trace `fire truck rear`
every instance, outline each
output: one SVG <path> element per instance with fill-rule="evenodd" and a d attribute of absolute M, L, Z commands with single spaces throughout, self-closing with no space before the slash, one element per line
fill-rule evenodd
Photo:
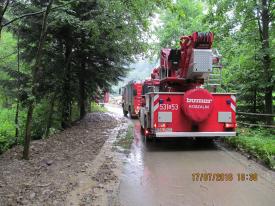
<path fill-rule="evenodd" d="M 144 132 L 145 137 L 180 137 L 213 138 L 225 136 L 236 136 L 236 98 L 234 93 L 217 93 L 216 89 L 221 80 L 221 57 L 217 51 L 212 49 L 212 45 L 214 36 L 212 32 L 204 33 L 195 32 L 190 36 L 182 36 L 180 43 L 180 49 L 162 49 L 159 68 L 153 70 L 152 76 L 152 80 L 158 79 L 160 82 L 157 90 L 145 94 L 145 101 L 140 112 L 140 120 L 142 129 Z"/>
<path fill-rule="evenodd" d="M 139 112 L 141 104 L 141 99 L 142 85 L 140 82 L 130 81 L 129 83 L 122 88 L 122 104 L 123 112 L 124 116 L 127 116 L 128 112 L 131 118 L 138 117 Z"/>

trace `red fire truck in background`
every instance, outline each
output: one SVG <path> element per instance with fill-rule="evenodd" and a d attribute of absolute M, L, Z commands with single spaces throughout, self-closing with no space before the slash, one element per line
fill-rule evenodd
<path fill-rule="evenodd" d="M 105 90 L 103 93 L 103 103 L 109 103 L 110 98 L 110 94 L 108 90 Z"/>
<path fill-rule="evenodd" d="M 124 116 L 127 116 L 128 112 L 131 118 L 138 117 L 139 112 L 141 104 L 141 100 L 142 84 L 141 82 L 131 81 L 129 83 L 122 88 L 122 104 L 123 112 Z"/>
<path fill-rule="evenodd" d="M 223 136 L 236 136 L 236 101 L 235 94 L 231 93 L 216 93 L 216 88 L 221 80 L 221 57 L 217 51 L 212 46 L 214 36 L 212 32 L 204 33 L 195 32 L 190 36 L 184 36 L 180 38 L 180 49 L 161 49 L 160 66 L 154 69 L 151 75 L 153 81 L 159 81 L 158 85 L 152 84 L 154 90 L 143 93 L 145 101 L 142 106 L 140 112 L 140 117 L 141 127 L 146 138 L 151 137 L 191 137 L 207 139 L 211 139 Z"/>

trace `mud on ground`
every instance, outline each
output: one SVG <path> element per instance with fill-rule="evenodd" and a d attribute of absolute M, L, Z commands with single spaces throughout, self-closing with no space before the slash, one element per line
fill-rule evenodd
<path fill-rule="evenodd" d="M 123 127 L 127 126 L 125 119 L 116 117 L 110 114 L 102 113 L 90 113 L 84 119 L 71 128 L 52 136 L 48 139 L 44 140 L 32 141 L 30 151 L 31 156 L 29 161 L 21 160 L 22 146 L 17 146 L 0 156 L 0 205 L 106 205 L 118 185 L 117 177 L 121 168 L 120 163 L 112 151 L 112 144 L 116 137 L 118 131 Z"/>

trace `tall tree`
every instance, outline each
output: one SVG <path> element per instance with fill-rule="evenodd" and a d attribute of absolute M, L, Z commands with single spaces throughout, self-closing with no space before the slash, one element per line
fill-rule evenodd
<path fill-rule="evenodd" d="M 252 105 L 250 111 L 256 111 L 271 114 L 273 113 L 272 98 L 272 93 L 274 89 L 274 46 L 270 48 L 270 42 L 274 41 L 274 3 L 270 0 L 250 0 L 240 1 L 224 0 L 220 1 L 214 0 L 208 1 L 209 6 L 209 12 L 205 22 L 210 23 L 210 28 L 215 31 L 219 44 L 223 46 L 224 55 L 227 60 L 230 69 L 227 74 L 229 74 L 230 78 L 235 85 L 234 88 L 239 90 L 241 99 Z M 264 105 L 264 109 L 256 109 L 257 105 L 261 105 L 262 102 Z M 266 123 L 272 124 L 272 118 L 268 118 Z M 264 102 L 260 100 L 264 98 Z"/>
<path fill-rule="evenodd" d="M 29 149 L 31 137 L 32 120 L 33 116 L 33 111 L 35 106 L 35 102 L 37 86 L 36 87 L 37 81 L 37 77 L 41 64 L 41 59 L 43 54 L 42 50 L 45 42 L 47 32 L 48 16 L 50 12 L 50 10 L 54 0 L 50 0 L 46 8 L 43 18 L 40 36 L 38 44 L 38 47 L 35 58 L 35 62 L 32 68 L 32 96 L 30 96 L 27 115 L 26 126 L 24 143 L 23 158 L 25 159 L 29 159 Z"/>
<path fill-rule="evenodd" d="M 204 5 L 201 1 L 183 0 L 179 0 L 170 4 L 165 11 L 161 10 L 159 12 L 161 23 L 156 26 L 155 33 L 159 40 L 159 42 L 156 47 L 154 42 L 152 46 L 156 48 L 159 51 L 160 48 L 171 47 L 175 47 L 179 45 L 179 40 L 180 36 L 184 35 L 188 35 L 196 31 L 203 31 L 207 29 L 207 26 L 202 23 L 203 19 L 205 16 L 203 13 Z"/>
<path fill-rule="evenodd" d="M 265 112 L 269 114 L 273 114 L 273 108 L 272 104 L 273 102 L 272 95 L 275 81 L 273 80 L 274 71 L 272 71 L 271 62 L 272 61 L 271 57 L 270 42 L 270 38 L 271 24 L 273 24 L 273 32 L 274 30 L 274 13 L 275 5 L 273 1 L 271 0 L 259 0 L 261 1 L 256 1 L 257 11 L 258 31 L 259 29 L 260 41 L 262 46 L 261 51 L 263 55 L 261 59 L 262 64 L 265 75 L 264 79 L 265 79 L 267 83 L 265 87 Z M 267 119 L 267 123 L 271 125 L 273 122 L 273 118 L 271 117 Z"/>

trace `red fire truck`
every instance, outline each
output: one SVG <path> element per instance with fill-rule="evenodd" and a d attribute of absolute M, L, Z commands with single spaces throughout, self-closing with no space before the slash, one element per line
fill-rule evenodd
<path fill-rule="evenodd" d="M 151 137 L 191 137 L 209 139 L 225 136 L 236 136 L 236 98 L 234 93 L 216 93 L 216 88 L 221 80 L 221 57 L 217 51 L 212 46 L 214 36 L 212 32 L 204 33 L 195 32 L 190 36 L 185 36 L 181 37 L 179 49 L 161 49 L 160 66 L 152 71 L 152 79 L 159 79 L 159 90 L 152 91 L 145 94 L 145 102 L 140 111 L 140 120 L 142 129 L 146 138 Z"/>
<path fill-rule="evenodd" d="M 103 94 L 104 94 L 103 99 L 104 104 L 105 103 L 109 103 L 110 98 L 110 94 L 108 90 L 105 90 Z"/>
<path fill-rule="evenodd" d="M 129 112 L 130 117 L 133 118 L 138 116 L 141 104 L 141 100 L 142 84 L 141 82 L 131 81 L 128 84 L 122 88 L 122 105 L 124 117 L 125 115 L 126 117 Z"/>

